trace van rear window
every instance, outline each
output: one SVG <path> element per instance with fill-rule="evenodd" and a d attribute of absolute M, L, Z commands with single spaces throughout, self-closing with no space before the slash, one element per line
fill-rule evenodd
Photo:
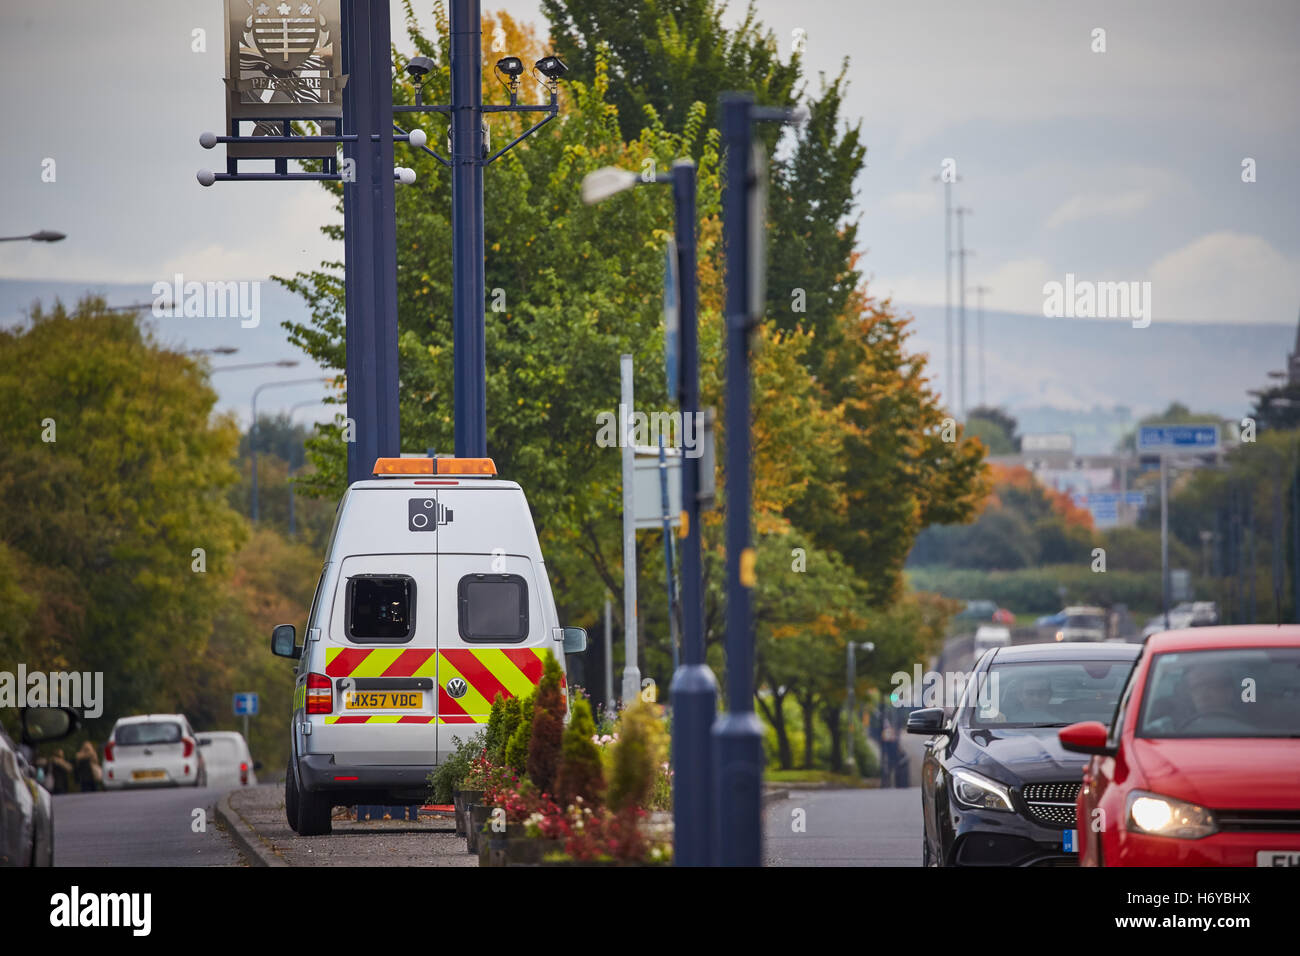
<path fill-rule="evenodd" d="M 357 575 L 349 579 L 347 627 L 348 637 L 355 641 L 400 643 L 412 639 L 414 624 L 415 581 L 406 575 Z"/>
<path fill-rule="evenodd" d="M 529 629 L 527 584 L 522 576 L 511 574 L 480 574 L 467 575 L 461 578 L 458 588 L 459 606 L 459 629 L 462 640 L 471 641 L 517 642 L 526 639 Z"/>

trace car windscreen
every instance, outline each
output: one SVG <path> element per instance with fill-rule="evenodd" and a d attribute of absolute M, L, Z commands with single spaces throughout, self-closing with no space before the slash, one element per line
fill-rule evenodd
<path fill-rule="evenodd" d="M 1210 738 L 1300 737 L 1300 648 L 1234 648 L 1162 653 L 1153 658 L 1147 678 L 1137 736 L 1149 738 Z"/>
<path fill-rule="evenodd" d="M 119 745 L 126 746 L 181 742 L 183 728 L 176 722 L 154 722 L 150 721 L 120 725 L 114 733 L 114 740 Z"/>
<path fill-rule="evenodd" d="M 1064 726 L 1080 721 L 1095 720 L 1108 724 L 1114 713 L 1117 701 L 1132 667 L 1132 660 L 1060 660 L 1047 662 L 996 663 L 982 674 L 974 698 L 969 705 L 969 726 L 981 728 L 1042 727 Z"/>
<path fill-rule="evenodd" d="M 1065 627 L 1072 628 L 1099 630 L 1104 628 L 1104 621 L 1100 616 L 1092 615 L 1070 615 L 1065 622 Z"/>

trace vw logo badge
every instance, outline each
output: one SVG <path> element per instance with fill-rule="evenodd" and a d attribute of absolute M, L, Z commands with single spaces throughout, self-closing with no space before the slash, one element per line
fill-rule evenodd
<path fill-rule="evenodd" d="M 461 678 L 454 678 L 449 680 L 446 686 L 447 693 L 453 698 L 459 698 L 465 695 L 468 690 L 467 682 Z"/>

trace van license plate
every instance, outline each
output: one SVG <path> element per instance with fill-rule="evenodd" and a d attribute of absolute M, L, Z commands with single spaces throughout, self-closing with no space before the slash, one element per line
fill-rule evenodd
<path fill-rule="evenodd" d="M 422 710 L 424 705 L 423 700 L 423 692 L 411 691 L 355 691 L 347 694 L 345 700 L 345 710 Z"/>
<path fill-rule="evenodd" d="M 161 779 L 166 776 L 165 771 L 161 770 L 135 770 L 132 775 L 132 780 Z"/>
<path fill-rule="evenodd" d="M 1256 866 L 1261 867 L 1300 867 L 1300 851 L 1272 850 L 1257 851 L 1257 859 Z"/>

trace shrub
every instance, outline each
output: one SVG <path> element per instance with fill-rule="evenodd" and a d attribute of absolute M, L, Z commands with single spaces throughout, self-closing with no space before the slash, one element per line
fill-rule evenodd
<path fill-rule="evenodd" d="M 499 754 L 506 711 L 506 698 L 499 691 L 493 700 L 485 733 L 485 749 L 489 755 Z"/>
<path fill-rule="evenodd" d="M 492 745 L 488 750 L 488 755 L 493 764 L 500 765 L 506 765 L 506 750 L 512 737 L 517 729 L 522 716 L 522 699 L 513 696 L 503 699 L 500 710 L 499 729 L 497 736 L 492 739 Z"/>
<path fill-rule="evenodd" d="M 480 731 L 471 737 L 460 741 L 452 753 L 430 773 L 428 779 L 432 789 L 430 803 L 444 805 L 451 803 L 455 792 L 461 788 L 461 784 L 469 773 L 472 761 L 482 752 L 484 745 L 485 733 Z"/>
<path fill-rule="evenodd" d="M 522 775 L 526 771 L 534 709 L 533 698 L 529 697 L 521 702 L 519 720 L 510 738 L 505 750 L 505 764 Z"/>
<path fill-rule="evenodd" d="M 529 743 L 526 769 L 529 778 L 542 793 L 552 793 L 560 757 L 561 740 L 564 729 L 564 700 L 561 688 L 562 673 L 556 655 L 547 653 L 543 674 L 534 698 L 533 718 Z"/>
<path fill-rule="evenodd" d="M 594 739 L 596 735 L 594 722 L 589 703 L 581 696 L 574 700 L 572 718 L 563 733 L 561 758 L 555 786 L 557 802 L 564 807 L 575 802 L 580 797 L 587 806 L 600 806 L 604 799 L 605 783 L 601 765 L 600 749 Z"/>
<path fill-rule="evenodd" d="M 648 806 L 656 776 L 660 773 L 662 763 L 667 759 L 668 743 L 667 732 L 660 717 L 658 705 L 639 702 L 623 711 L 619 737 L 612 747 L 612 769 L 610 777 L 608 803 L 615 812 Z"/>

